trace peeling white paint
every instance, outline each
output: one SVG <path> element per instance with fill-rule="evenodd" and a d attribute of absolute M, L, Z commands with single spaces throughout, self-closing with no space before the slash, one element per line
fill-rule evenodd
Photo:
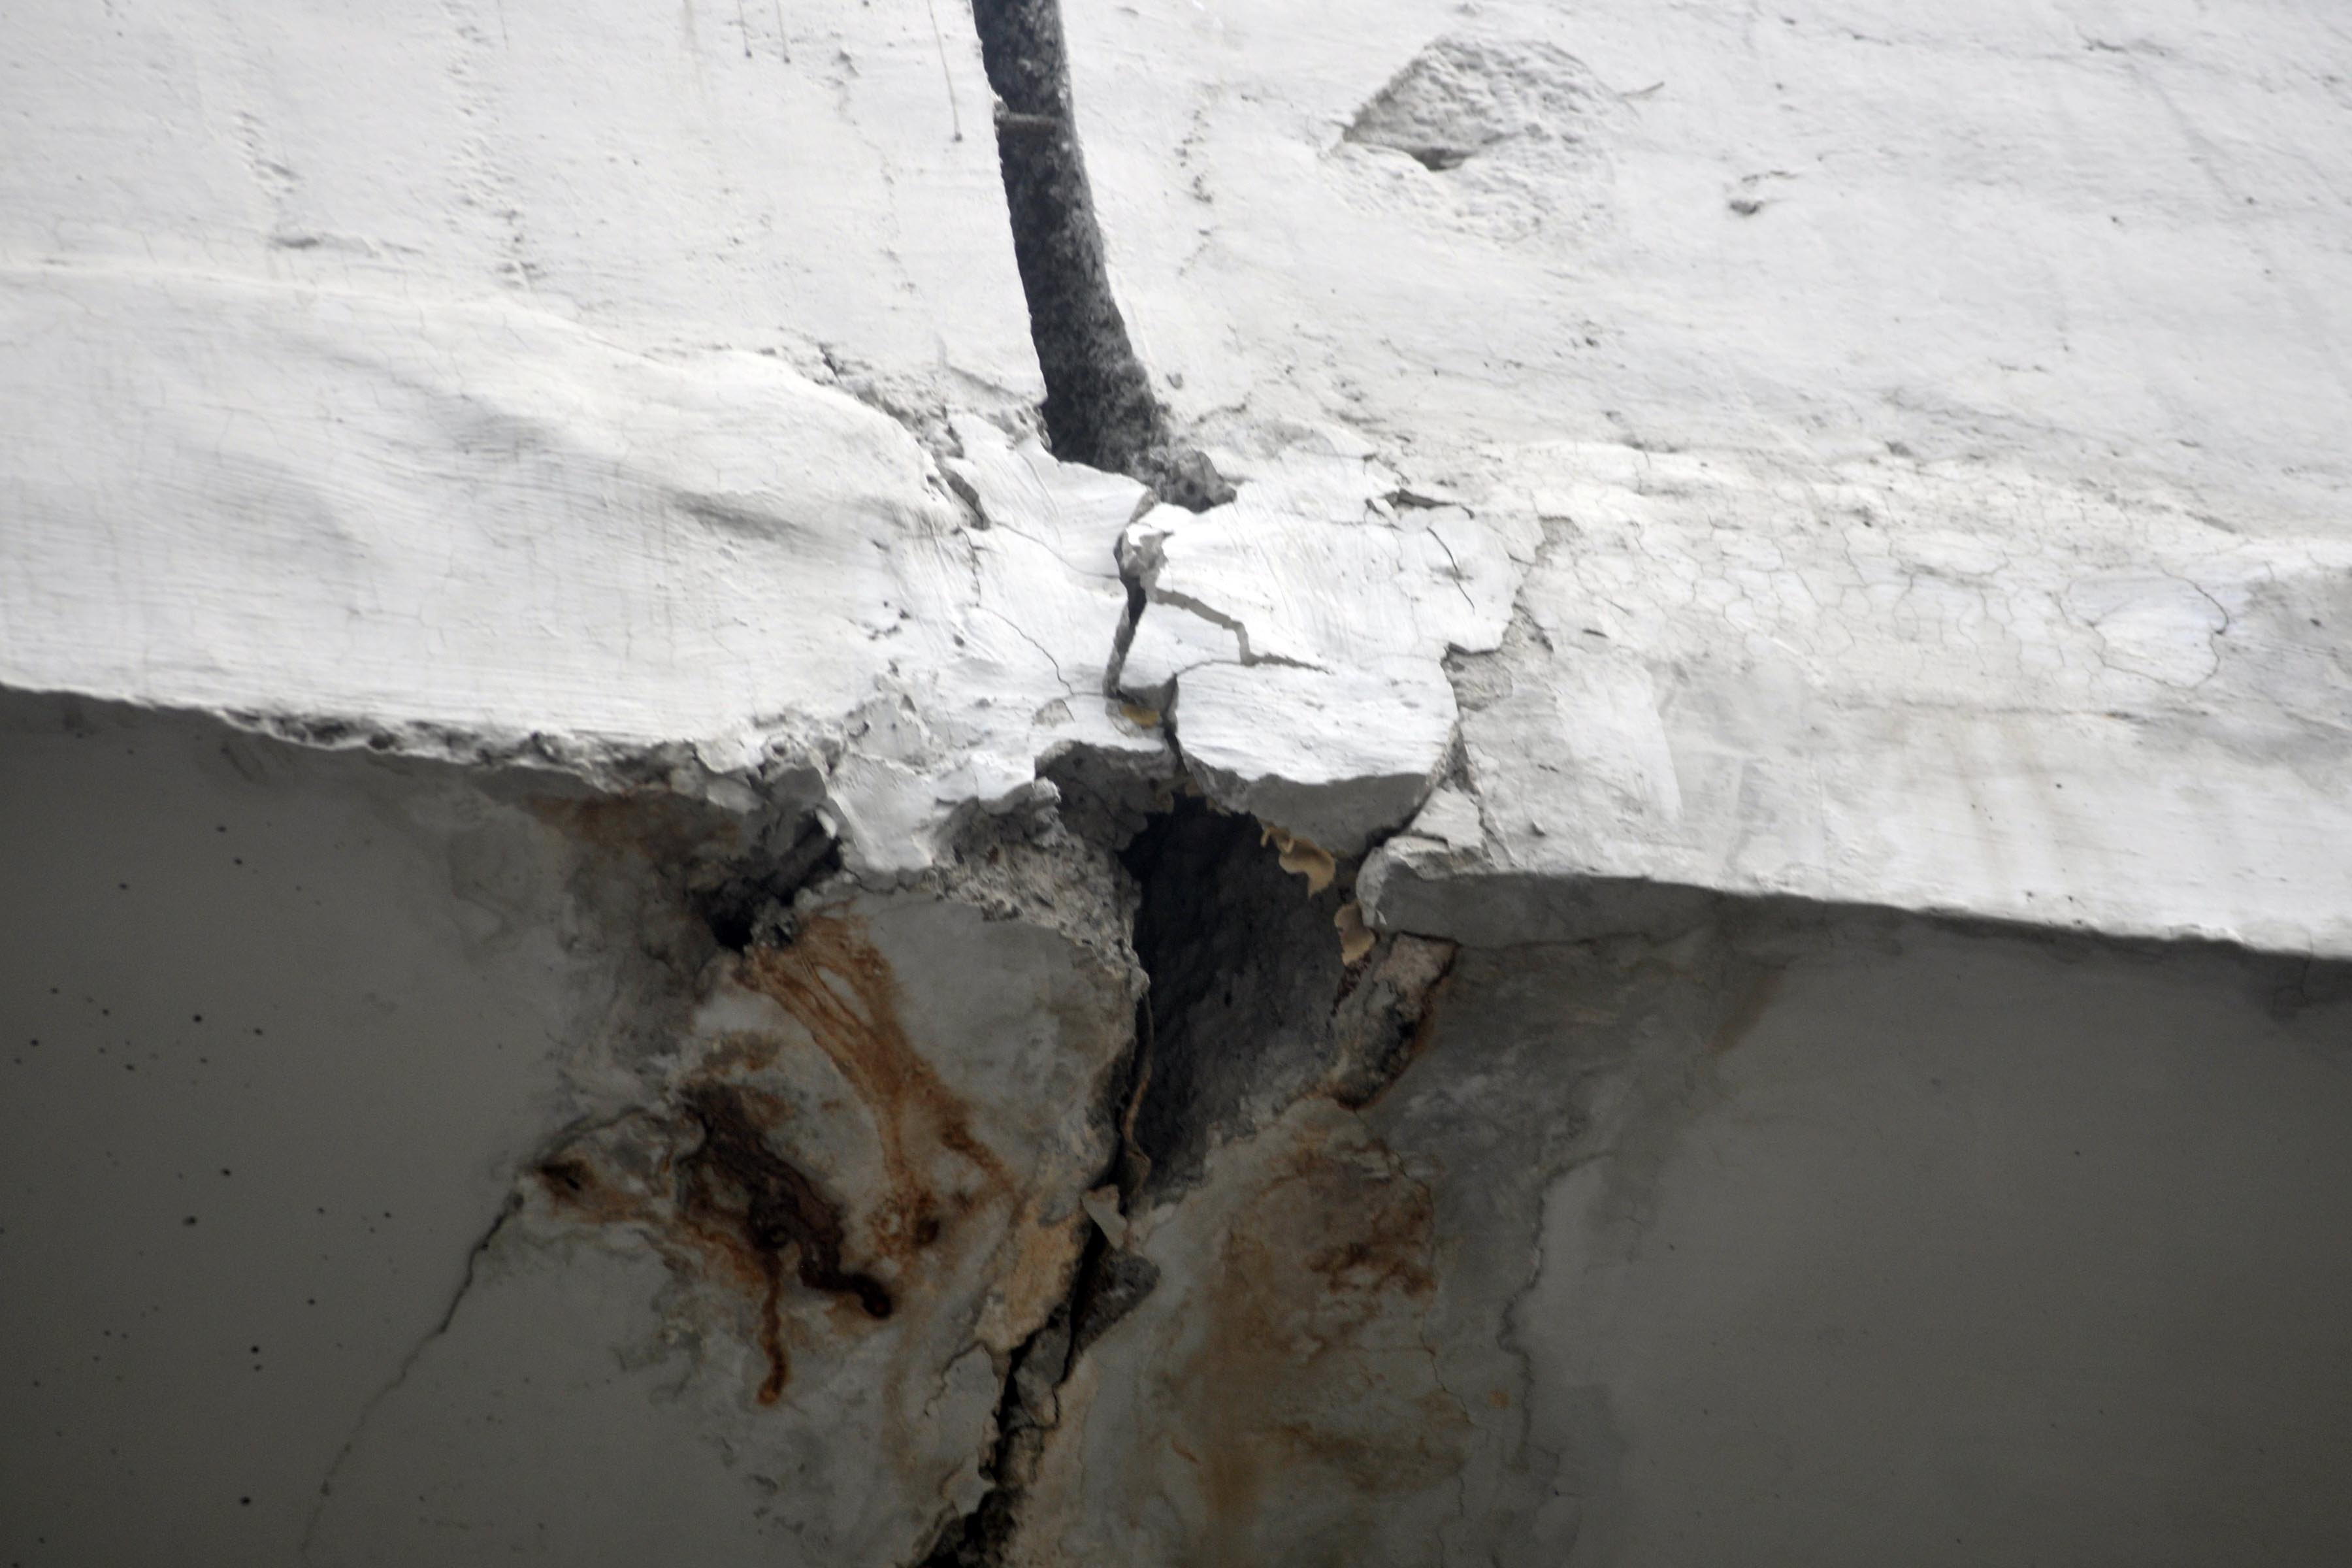
<path fill-rule="evenodd" d="M 0 705 L 13 856 L 0 1253 L 22 1406 L 0 1500 L 10 1561 L 920 1563 L 993 1498 L 1017 1505 L 988 1568 L 1104 1563 L 1865 1561 L 2345 1556 L 2347 1279 L 2329 1242 L 2352 897 L 2352 491 L 2341 27 L 2306 0 L 2213 20 L 2192 5 L 2014 2 L 1947 16 L 1868 0 L 1760 12 L 1516 0 L 1160 0 L 1066 11 L 1077 121 L 1126 319 L 1174 428 L 1234 489 L 1201 513 L 1048 452 L 972 18 L 963 7 L 463 5 L 388 20 L 261 0 L 232 8 L 37 5 L 3 19 L 20 129 L 0 157 Z M 1165 873 L 1156 993 L 1204 1008 L 1197 1038 L 1135 1030 L 1139 844 L 1187 815 L 1218 855 Z M 732 1171 L 710 1171 L 712 1083 L 760 1110 Z M 1139 1126 L 1160 1115 L 1199 1161 L 1152 1187 Z M 1382 1017 L 1384 961 L 1409 948 L 1421 988 Z M 1343 1006 L 1380 1059 L 1323 1060 Z M 258 1019 L 233 1050 L 205 1045 L 224 1005 Z"/>

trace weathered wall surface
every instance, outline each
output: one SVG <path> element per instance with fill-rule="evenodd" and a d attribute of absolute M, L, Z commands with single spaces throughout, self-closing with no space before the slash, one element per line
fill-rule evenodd
<path fill-rule="evenodd" d="M 7 15 L 14 128 L 0 145 L 0 1319 L 11 1389 L 0 1541 L 21 1563 L 761 1563 L 980 1568 L 1075 1563 L 2337 1563 L 2352 1552 L 2352 1269 L 2340 1256 L 2352 1023 L 2352 538 L 2346 531 L 2347 38 L 2325 7 L 1797 5 L 1247 4 L 454 7 L 388 21 L 297 0 L 215 9 L 136 0 Z"/>
<path fill-rule="evenodd" d="M 11 700 L 5 1252 L 15 1405 L 6 1545 L 24 1563 L 641 1561 L 908 1562 L 983 1495 L 1006 1359 L 1045 1323 L 1091 1245 L 1145 1258 L 1157 1284 L 1071 1363 L 1003 1562 L 1874 1562 L 2335 1560 L 2352 1538 L 2336 1471 L 2352 1447 L 2352 1267 L 2341 1257 L 2352 1002 L 2341 972 L 2236 953 L 1952 930 L 1888 914 L 1727 913 L 1675 936 L 1465 951 L 1409 1049 L 1368 1095 L 1311 1026 L 1269 1044 L 1246 1021 L 1310 1012 L 1341 961 L 1284 949 L 1329 919 L 1253 833 L 1208 837 L 1265 925 L 1205 976 L 1263 974 L 1219 1028 L 1244 1088 L 1178 1098 L 1203 1138 L 1189 1157 L 1147 1128 L 1177 1180 L 1082 1205 L 1112 1163 L 1104 1076 L 1129 1041 L 1127 960 L 1082 938 L 1121 929 L 1115 905 L 1055 917 L 1003 879 L 992 912 L 936 895 L 812 900 L 796 941 L 740 958 L 712 942 L 644 857 L 709 826 L 598 807 L 552 774 L 483 791 L 450 767 L 329 756 L 112 707 Z M 802 1225 L 763 1262 L 757 1203 L 787 1191 L 786 1166 L 839 1210 L 834 1241 Z M 1203 941 L 1243 911 L 1213 898 L 1182 910 Z M 1070 901 L 1090 878 L 1060 862 L 1036 886 Z"/>
<path fill-rule="evenodd" d="M 519 1163 L 562 1121 L 554 1066 L 611 967 L 568 956 L 560 844 L 524 811 L 488 802 L 450 770 L 394 774 L 383 763 L 304 753 L 198 721 L 11 696 L 5 704 L 5 1248 L 7 1389 L 5 1531 L 9 1558 L 30 1563 L 291 1561 L 327 1463 L 458 1290 L 476 1242 L 499 1215 Z"/>
<path fill-rule="evenodd" d="M 2321 1237 L 2343 1222 L 2351 1005 L 2309 1000 L 2301 968 L 2221 952 L 2138 952 L 1854 914 L 1824 920 L 1733 919 L 1661 942 L 1629 938 L 1464 954 L 1408 1071 L 1361 1110 L 1313 1097 L 1213 1155 L 1202 1188 L 1138 1226 L 1164 1284 L 1095 1351 L 1064 1394 L 1066 1418 L 1018 1563 L 2078 1563 L 2331 1562 L 2352 1543 L 2352 1508 L 2330 1478 L 2349 1447 L 2351 1265 Z"/>
<path fill-rule="evenodd" d="M 563 777 L 314 753 L 198 721 L 69 699 L 7 699 L 8 1067 L 5 1237 L 13 1407 L 5 1530 L 17 1561 L 484 1562 L 519 1551 L 615 1563 L 660 1549 L 747 1562 L 796 1540 L 799 1562 L 907 1562 L 980 1494 L 1001 1367 L 1066 1297 L 1092 1229 L 1080 1201 L 1111 1160 L 1111 1078 L 1126 1054 L 1137 985 L 1107 857 L 1050 836 L 977 847 L 951 885 L 875 898 L 845 889 L 803 900 L 792 931 L 715 941 L 697 862 L 740 855 L 729 818 L 666 797 L 614 802 Z"/>

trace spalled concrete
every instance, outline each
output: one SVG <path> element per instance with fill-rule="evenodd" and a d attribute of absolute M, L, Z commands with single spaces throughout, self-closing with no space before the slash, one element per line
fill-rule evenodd
<path fill-rule="evenodd" d="M 232 15 L 44 6 L 5 18 L 25 134 L 0 152 L 0 830 L 14 875 L 0 949 L 0 1269 L 18 1409 L 0 1472 L 0 1556 L 28 1564 L 735 1562 L 938 1568 L 1148 1563 L 2337 1563 L 2348 1555 L 2352 1282 L 2338 1255 L 2352 998 L 2352 666 L 2347 666 L 2340 27 L 2302 0 L 2217 24 L 2191 8 L 2011 5 L 1955 18 L 1863 0 L 1771 12 L 1415 0 L 910 9 L 503 5 L 383 23 L 262 0 Z"/>

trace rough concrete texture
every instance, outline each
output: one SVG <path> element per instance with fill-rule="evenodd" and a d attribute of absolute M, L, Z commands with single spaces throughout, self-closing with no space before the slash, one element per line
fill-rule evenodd
<path fill-rule="evenodd" d="M 311 1 L 41 3 L 0 16 L 16 114 L 0 163 L 0 1562 L 33 1564 L 641 1563 L 954 1568 L 1098 1564 L 2337 1563 L 2352 1556 L 2352 749 L 2345 231 L 2352 40 L 2324 5 L 1804 5 L 1162 0 L 1120 7 L 502 5 L 383 20 Z"/>
<path fill-rule="evenodd" d="M 2347 1003 L 2306 1004 L 2296 967 L 2215 952 L 2124 951 L 1853 914 L 1718 922 L 1679 936 L 1470 952 L 1458 962 L 1413 1066 L 1360 1112 L 1313 1096 L 1217 1153 L 1200 1192 L 1138 1216 L 1133 1245 L 1160 1264 L 1162 1286 L 1071 1380 L 1025 1562 L 1603 1563 L 2335 1561 L 2352 1544 L 2352 1503 L 2332 1479 L 2347 1448 L 2352 1264 L 2318 1238 L 2344 1222 Z"/>
<path fill-rule="evenodd" d="M 16 697 L 7 700 L 7 855 L 27 896 L 11 906 L 6 1236 L 11 1277 L 57 1284 L 8 1296 L 19 1409 L 9 1467 L 8 1548 L 22 1560 L 413 1562 L 527 1552 L 617 1563 L 682 1537 L 716 1554 L 769 1552 L 786 1531 L 812 1561 L 903 1562 L 976 1497 L 1003 1363 L 1062 1300 L 1094 1226 L 1080 1200 L 1109 1164 L 1138 985 L 1108 857 L 1060 839 L 974 842 L 970 865 L 907 892 L 805 891 L 738 952 L 715 942 L 680 871 L 734 824 L 709 808 L 588 795 L 560 772 L 470 784 L 463 769 L 316 752 L 100 703 Z M 255 1436 L 224 1445 L 224 1419 Z"/>
<path fill-rule="evenodd" d="M 2006 4 L 1946 11 L 1859 0 L 1748 10 L 1716 5 L 1296 2 L 1074 7 L 1068 26 L 1080 122 L 1127 302 L 1164 397 L 1243 489 L 1301 489 L 1293 455 L 1342 432 L 1408 496 L 1459 504 L 1531 571 L 1517 593 L 1523 623 L 1495 662 L 1458 675 L 1469 766 L 1491 833 L 1463 882 L 1397 918 L 1518 940 L 1591 928 L 1526 890 L 1602 878 L 1925 908 L 2146 934 L 2198 933 L 2291 950 L 2347 951 L 2345 539 L 2347 271 L 2342 26 L 2324 5 L 2269 5 L 2222 24 L 2196 5 Z M 1313 551 L 1274 588 L 1311 620 L 1333 566 Z"/>

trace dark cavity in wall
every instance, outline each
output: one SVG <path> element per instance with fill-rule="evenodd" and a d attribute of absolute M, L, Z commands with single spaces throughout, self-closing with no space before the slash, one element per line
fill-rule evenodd
<path fill-rule="evenodd" d="M 1014 248 L 1046 393 L 1043 411 L 1048 440 L 1058 458 L 1139 478 L 1166 500 L 1197 510 L 1232 499 L 1233 491 L 1200 453 L 1174 444 L 1109 286 L 1104 247 L 1076 133 L 1064 32 L 1057 0 L 972 0 L 986 75 L 998 102 L 994 124 Z"/>
<path fill-rule="evenodd" d="M 764 921 L 772 923 L 782 918 L 796 889 L 839 870 L 840 859 L 836 840 L 813 819 L 772 837 L 784 847 L 748 857 L 721 878 L 689 889 L 687 896 L 719 946 L 740 953 L 750 950 Z"/>
<path fill-rule="evenodd" d="M 1252 816 L 1220 813 L 1198 799 L 1186 799 L 1151 822 L 1121 856 L 1141 889 L 1133 942 L 1150 982 L 1139 1021 L 1139 1091 L 1131 1116 L 1136 1188 L 1157 1198 L 1195 1184 L 1213 1139 L 1246 1130 L 1318 1081 L 1326 1068 L 1331 1011 L 1348 976 L 1333 920 L 1345 898 L 1336 884 L 1311 893 L 1305 879 L 1281 868 L 1278 852 Z"/>
<path fill-rule="evenodd" d="M 1280 851 L 1255 818 L 1219 811 L 1197 797 L 1159 798 L 1156 808 L 1097 795 L 1073 776 L 1065 800 L 1113 842 L 1138 893 L 1132 942 L 1147 980 L 1129 1076 L 1115 1097 L 1123 1142 L 1115 1173 L 1125 1210 L 1179 1198 L 1201 1181 L 1209 1152 L 1220 1139 L 1244 1137 L 1305 1095 L 1319 1094 L 1353 1108 L 1375 1100 L 1419 1054 L 1429 1008 L 1454 960 L 1453 944 L 1404 935 L 1384 936 L 1351 964 L 1344 956 L 1335 919 L 1348 896 L 1341 877 L 1318 889 L 1282 866 Z M 943 1529 L 920 1568 L 1001 1568 L 1019 1533 L 1025 1500 L 1060 1414 L 1059 1391 L 1081 1355 L 1152 1290 L 1157 1266 L 1096 1232 L 1079 1264 L 1069 1296 L 1009 1359 L 981 1504 Z"/>
<path fill-rule="evenodd" d="M 1258 822 L 1189 798 L 1151 820 L 1121 854 L 1140 891 L 1133 941 L 1150 984 L 1139 1021 L 1138 1082 L 1130 1113 L 1129 1191 L 1158 1200 L 1196 1184 L 1213 1143 L 1255 1131 L 1304 1094 L 1320 1094 L 1351 1108 L 1366 1105 L 1408 1068 L 1423 1045 L 1429 1006 L 1454 963 L 1454 944 L 1404 934 L 1383 935 L 1351 963 L 1343 953 L 1337 917 L 1350 896 L 1347 867 L 1320 889 L 1281 863 L 1280 852 Z"/>

